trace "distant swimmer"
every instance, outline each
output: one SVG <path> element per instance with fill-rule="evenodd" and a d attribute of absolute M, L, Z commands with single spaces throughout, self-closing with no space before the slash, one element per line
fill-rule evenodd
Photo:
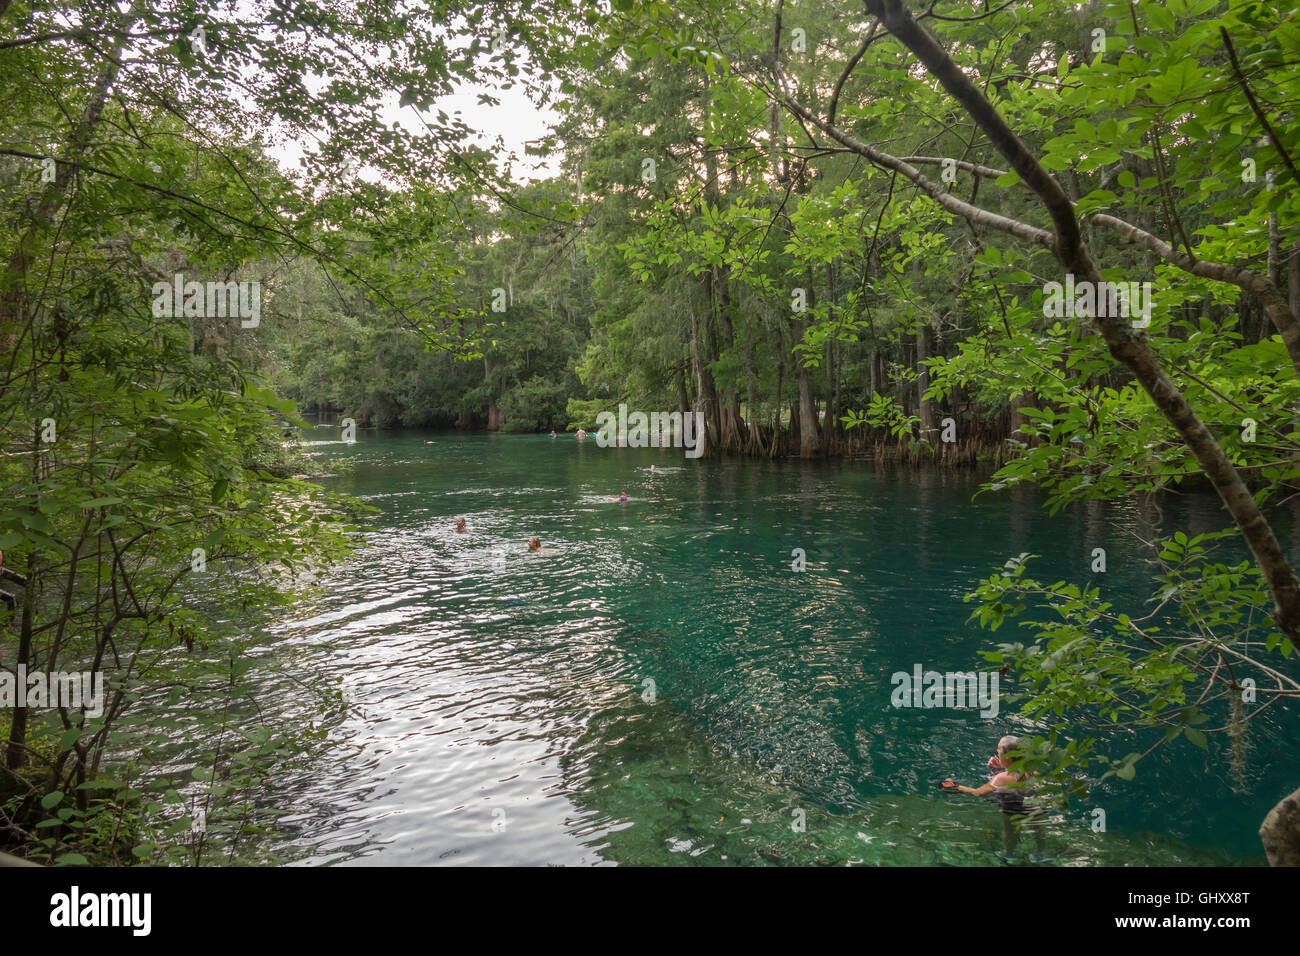
<path fill-rule="evenodd" d="M 435 443 L 431 440 L 424 440 L 424 444 L 428 445 L 429 444 Z"/>
<path fill-rule="evenodd" d="M 587 436 L 586 431 L 581 428 L 579 428 L 576 433 L 576 438 L 579 440 L 584 440 Z"/>
<path fill-rule="evenodd" d="M 652 464 L 651 469 L 650 469 L 652 473 L 655 472 L 656 468 L 656 466 Z"/>
<path fill-rule="evenodd" d="M 541 555 L 553 553 L 551 549 L 542 549 L 540 537 L 534 536 L 529 539 L 528 545 L 529 551 Z"/>
<path fill-rule="evenodd" d="M 626 492 L 622 492 L 618 498 L 610 497 L 606 499 L 609 501 L 618 501 L 621 503 L 627 503 L 628 499 Z"/>
<path fill-rule="evenodd" d="M 550 433 L 549 437 L 553 440 L 557 438 L 557 434 L 553 429 Z"/>
<path fill-rule="evenodd" d="M 457 517 L 455 524 L 455 532 L 462 533 L 468 531 L 465 517 Z"/>

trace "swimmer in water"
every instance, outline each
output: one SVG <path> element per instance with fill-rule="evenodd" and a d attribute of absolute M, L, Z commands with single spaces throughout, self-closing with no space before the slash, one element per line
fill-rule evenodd
<path fill-rule="evenodd" d="M 552 430 L 549 437 L 553 440 L 557 438 L 556 431 Z"/>
<path fill-rule="evenodd" d="M 992 794 L 1003 814 L 1005 850 L 997 855 L 1007 860 L 1015 860 L 1014 853 L 1019 840 L 1021 824 L 1029 826 L 1035 838 L 1035 852 L 1030 854 L 1031 862 L 1046 862 L 1051 858 L 1046 854 L 1044 835 L 1040 818 L 1045 811 L 1026 802 L 1024 786 L 1028 781 L 1027 775 L 1009 770 L 1020 743 L 1019 738 L 1005 735 L 998 742 L 997 755 L 989 760 L 989 766 L 998 771 L 983 785 L 977 788 L 955 785 L 956 791 L 981 797 Z"/>
<path fill-rule="evenodd" d="M 551 549 L 542 549 L 540 537 L 534 536 L 529 539 L 528 545 L 529 551 L 540 555 L 544 555 L 552 553 Z"/>
<path fill-rule="evenodd" d="M 621 503 L 627 503 L 628 497 L 625 491 L 620 494 L 621 495 L 617 498 L 610 497 L 606 499 L 609 501 L 618 501 Z"/>
<path fill-rule="evenodd" d="M 463 517 L 457 517 L 455 524 L 455 531 L 458 533 L 463 533 L 467 531 L 466 519 Z"/>
<path fill-rule="evenodd" d="M 581 428 L 579 428 L 576 433 L 576 438 L 579 440 L 584 440 L 587 436 L 586 431 Z"/>

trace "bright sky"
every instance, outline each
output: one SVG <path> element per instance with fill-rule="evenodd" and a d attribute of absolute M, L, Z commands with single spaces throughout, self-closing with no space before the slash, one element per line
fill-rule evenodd
<path fill-rule="evenodd" d="M 479 145 L 486 147 L 499 135 L 503 138 L 507 152 L 513 151 L 519 159 L 514 168 L 515 182 L 524 182 L 531 178 L 545 178 L 559 173 L 559 156 L 545 158 L 525 155 L 525 143 L 542 138 L 560 117 L 548 106 L 540 109 L 528 100 L 521 85 L 517 85 L 508 90 L 492 91 L 484 87 L 470 87 L 467 92 L 439 100 L 434 110 L 441 108 L 450 114 L 459 111 L 466 122 L 480 132 Z M 477 97 L 480 92 L 490 93 L 501 101 L 497 107 L 480 104 Z M 410 108 L 401 112 L 409 115 Z"/>
<path fill-rule="evenodd" d="M 526 155 L 525 146 L 529 141 L 541 140 L 560 116 L 548 106 L 540 108 L 528 100 L 523 83 L 517 82 L 509 89 L 503 90 L 477 84 L 463 84 L 461 92 L 436 99 L 425 114 L 433 117 L 440 109 L 450 115 L 460 114 L 465 123 L 478 132 L 475 141 L 485 149 L 492 146 L 499 135 L 505 146 L 498 159 L 501 166 L 512 152 L 517 157 L 513 165 L 513 179 L 518 182 L 558 175 L 559 157 L 542 158 Z M 376 119 L 387 128 L 395 122 L 417 137 L 425 126 L 415 105 L 401 106 L 399 91 L 390 91 L 383 99 Z M 282 143 L 270 151 L 285 170 L 299 170 L 303 143 L 290 141 Z M 327 84 L 323 77 L 303 77 L 304 86 L 316 93 Z M 488 94 L 500 102 L 495 106 L 480 103 L 479 94 Z M 461 37 L 455 46 L 462 49 L 470 42 Z M 375 175 L 361 171 L 361 178 L 374 181 Z M 526 52 L 520 62 L 521 68 L 527 61 Z"/>
<path fill-rule="evenodd" d="M 526 155 L 524 145 L 545 136 L 559 117 L 549 106 L 540 108 L 528 100 L 522 86 L 517 85 L 507 91 L 495 90 L 482 86 L 466 86 L 463 92 L 438 99 L 427 112 L 432 116 L 440 109 L 451 115 L 459 112 L 466 123 L 479 132 L 475 140 L 482 148 L 489 148 L 500 135 L 504 145 L 501 162 L 512 152 L 518 157 L 513 166 L 513 180 L 520 183 L 533 179 L 547 178 L 558 174 L 560 157 L 556 155 L 545 158 Z M 396 121 L 413 134 L 418 134 L 423 125 L 415 106 L 400 107 L 398 95 L 387 97 L 379 117 L 384 126 L 389 126 Z M 286 171 L 300 171 L 299 160 L 304 153 L 301 144 L 295 141 L 283 141 L 272 147 L 269 152 Z M 489 93 L 501 102 L 494 106 L 479 103 L 479 93 Z M 360 178 L 375 181 L 374 176 L 363 171 Z"/>

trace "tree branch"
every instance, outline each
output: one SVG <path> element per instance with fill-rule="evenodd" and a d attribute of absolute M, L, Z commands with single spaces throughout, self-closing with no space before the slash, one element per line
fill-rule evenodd
<path fill-rule="evenodd" d="M 1194 259 L 1157 237 L 1125 221 L 1103 213 L 1084 215 L 1086 220 L 1116 231 L 1125 242 L 1140 245 L 1154 252 L 1164 260 L 1191 274 L 1235 285 L 1258 298 L 1280 334 L 1298 374 L 1300 374 L 1300 326 L 1282 294 L 1266 275 L 1233 265 Z"/>
<path fill-rule="evenodd" d="M 1279 628 L 1294 639 L 1300 638 L 1300 583 L 1270 525 L 1234 466 L 1174 383 L 1164 373 L 1146 342 L 1128 323 L 1115 317 L 1099 316 L 1091 320 L 1114 357 L 1128 367 L 1168 422 L 1175 428 L 1216 489 L 1249 546 L 1275 600 L 1274 617 Z M 1084 241 L 1072 202 L 1061 186 L 1018 139 L 994 107 L 928 32 L 917 23 L 901 0 L 863 0 L 867 10 L 916 55 L 932 76 L 959 102 L 1045 207 L 1055 226 L 1054 252 L 1066 272 L 1097 285 L 1103 281 Z M 1020 235 L 1028 227 L 1000 216 L 983 220 L 994 227 Z M 903 163 L 919 178 L 915 168 Z M 1006 226 L 1014 222 L 1015 232 Z"/>
<path fill-rule="evenodd" d="M 1266 115 L 1258 103 L 1243 74 L 1234 48 L 1228 33 L 1224 27 L 1220 27 L 1219 32 L 1229 56 L 1235 76 L 1252 109 L 1277 152 L 1298 186 L 1300 186 L 1300 176 L 1289 154 L 1283 146 Z"/>
<path fill-rule="evenodd" d="M 872 42 L 876 39 L 879 22 L 877 21 L 872 24 L 871 30 L 848 61 L 835 86 L 827 108 L 827 122 L 834 124 L 839 99 L 844 84 L 855 69 Z"/>

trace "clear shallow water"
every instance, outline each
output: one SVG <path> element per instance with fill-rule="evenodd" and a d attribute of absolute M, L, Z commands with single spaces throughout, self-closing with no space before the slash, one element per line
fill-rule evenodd
<path fill-rule="evenodd" d="M 1193 533 L 1220 526 L 1217 502 L 1209 497 L 1085 506 L 1050 518 L 1031 492 L 974 496 L 980 479 L 972 472 L 875 469 L 868 464 L 685 461 L 678 450 L 602 449 L 570 437 L 359 434 L 356 445 L 327 442 L 338 430 L 319 429 L 312 453 L 351 461 L 355 472 L 330 483 L 380 509 L 369 546 L 275 628 L 278 654 L 305 674 L 337 680 L 354 708 L 310 770 L 286 779 L 273 801 L 285 810 L 283 847 L 305 863 L 440 864 L 998 864 L 1002 819 L 990 803 L 935 792 L 946 775 L 978 785 L 998 736 L 1027 728 L 1007 711 L 988 721 L 975 710 L 895 709 L 889 704 L 894 671 L 976 669 L 990 636 L 967 624 L 963 595 L 1015 553 L 1034 552 L 1037 577 L 1088 580 L 1093 547 L 1107 549 L 1106 585 L 1116 596 L 1146 594 L 1152 566 L 1131 531 L 1150 539 L 1152 520 Z M 1104 788 L 1048 828 L 1055 865 L 1263 864 L 1256 831 L 1265 811 L 1300 778 L 1293 715 L 1277 707 L 1253 729 L 1248 795 L 1230 791 L 1226 753 L 1213 743 L 1208 754 L 1181 741 L 1144 762 L 1134 783 Z M 1086 809 L 1105 808 L 1108 832 L 1091 832 Z M 807 571 L 790 570 L 794 548 L 806 551 Z M 541 536 L 547 555 L 526 552 L 530 535 Z M 470 534 L 451 532 L 456 516 L 467 517 Z"/>

